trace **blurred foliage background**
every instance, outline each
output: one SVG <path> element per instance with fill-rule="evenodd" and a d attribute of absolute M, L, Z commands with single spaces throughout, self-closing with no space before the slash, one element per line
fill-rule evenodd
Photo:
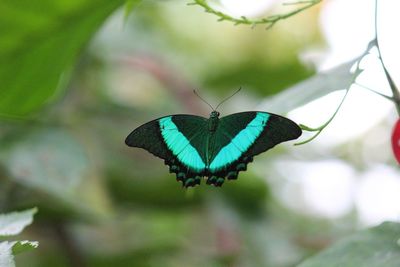
<path fill-rule="evenodd" d="M 328 150 L 282 145 L 259 157 L 237 181 L 225 183 L 221 189 L 203 185 L 184 191 L 161 161 L 144 151 L 125 147 L 124 140 L 131 130 L 143 123 L 166 114 L 187 113 L 208 116 L 209 108 L 193 95 L 192 90 L 197 89 L 213 104 L 240 86 L 243 91 L 219 110 L 222 114 L 255 109 L 264 100 L 313 75 L 316 67 L 300 59 L 299 54 L 309 47 L 324 47 L 325 43 L 318 24 L 320 5 L 279 23 L 267 31 L 261 25 L 253 28 L 220 21 L 197 6 L 187 6 L 185 1 L 129 1 L 135 8 L 126 16 L 123 1 L 17 1 L 5 0 L 0 3 L 0 76 L 1 80 L 0 99 L 0 208 L 1 212 L 38 207 L 34 223 L 22 234 L 23 238 L 40 241 L 39 249 L 16 256 L 16 265 L 33 267 L 96 266 L 260 266 L 286 267 L 293 266 L 359 228 L 355 209 L 333 219 L 294 209 L 277 196 L 284 184 L 298 176 L 294 171 L 283 175 L 276 167 L 291 161 L 340 158 L 361 169 L 367 163 L 359 159 L 357 140 L 349 141 L 355 149 L 351 155 L 342 145 Z M 281 6 L 267 11 L 263 15 L 281 11 Z M 394 165 L 392 159 L 384 159 L 383 164 Z M 286 97 L 280 105 L 294 100 Z M 383 120 L 381 130 L 390 125 Z M 376 149 L 382 144 L 377 144 L 369 149 Z"/>

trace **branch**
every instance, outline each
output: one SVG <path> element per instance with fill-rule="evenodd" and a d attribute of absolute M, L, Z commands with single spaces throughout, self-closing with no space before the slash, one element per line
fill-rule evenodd
<path fill-rule="evenodd" d="M 228 15 L 220 11 L 216 10 L 209 5 L 207 0 L 194 0 L 194 3 L 188 3 L 188 5 L 198 5 L 204 8 L 205 12 L 213 14 L 217 16 L 219 21 L 228 21 L 233 22 L 235 26 L 241 24 L 246 25 L 250 25 L 254 27 L 259 24 L 263 24 L 267 26 L 266 29 L 270 29 L 279 21 L 288 18 L 297 14 L 321 2 L 323 0 L 312 0 L 300 1 L 288 3 L 284 3 L 283 5 L 302 5 L 302 6 L 294 10 L 287 13 L 274 15 L 269 16 L 265 18 L 255 19 L 249 19 L 244 16 L 239 17 L 241 18 L 236 18 Z"/>
<path fill-rule="evenodd" d="M 77 246 L 77 245 L 67 231 L 64 224 L 61 222 L 53 222 L 52 226 L 56 237 L 61 249 L 62 249 L 69 262 L 71 265 L 69 266 L 80 267 L 86 267 L 87 265 L 84 256 Z"/>
<path fill-rule="evenodd" d="M 377 23 L 378 0 L 375 0 L 375 44 L 377 48 L 378 52 L 378 57 L 380 61 L 386 76 L 388 82 L 392 91 L 392 99 L 395 104 L 399 117 L 400 115 L 400 93 L 395 84 L 386 67 L 382 58 L 381 52 L 378 39 L 378 26 L 377 28 L 378 21 Z"/>
<path fill-rule="evenodd" d="M 392 97 L 379 92 L 378 92 L 371 88 L 357 82 L 354 83 L 354 84 L 359 86 L 363 88 L 380 96 L 388 100 L 393 101 L 394 101 L 394 98 Z"/>
<path fill-rule="evenodd" d="M 333 115 L 322 125 L 316 128 L 312 128 L 302 124 L 299 125 L 301 129 L 306 131 L 313 132 L 317 132 L 313 136 L 306 140 L 298 143 L 293 144 L 296 145 L 302 145 L 310 142 L 316 138 L 331 122 L 335 117 L 339 111 L 347 96 L 349 91 L 349 88 L 347 88 L 345 93 L 341 101 Z"/>
<path fill-rule="evenodd" d="M 362 59 L 369 50 L 369 47 L 367 50 L 360 58 L 356 64 L 356 69 L 353 76 L 353 80 L 349 85 L 341 101 L 336 110 L 333 114 L 325 123 L 320 126 L 316 128 L 309 127 L 303 124 L 299 125 L 302 130 L 312 132 L 317 132 L 313 136 L 306 140 L 298 143 L 293 144 L 296 145 L 302 145 L 310 142 L 316 138 L 332 121 L 335 117 L 339 111 L 350 90 L 352 84 L 354 84 L 356 79 L 361 73 L 363 71 L 360 67 L 360 63 Z"/>

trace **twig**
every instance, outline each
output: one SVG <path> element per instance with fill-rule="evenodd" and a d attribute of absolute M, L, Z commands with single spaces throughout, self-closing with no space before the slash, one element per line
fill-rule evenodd
<path fill-rule="evenodd" d="M 58 241 L 70 263 L 72 267 L 86 267 L 87 265 L 83 256 L 83 255 L 76 246 L 76 245 L 74 241 L 66 230 L 65 227 L 64 223 L 60 222 L 54 222 L 53 224 L 53 228 Z"/>
<path fill-rule="evenodd" d="M 241 18 L 236 18 L 226 14 L 213 8 L 208 4 L 207 0 L 194 0 L 194 3 L 188 3 L 188 5 L 198 5 L 204 8 L 205 12 L 213 14 L 217 16 L 219 21 L 230 21 L 237 25 L 241 24 L 246 25 L 250 25 L 253 27 L 260 24 L 264 24 L 267 25 L 266 29 L 270 29 L 279 21 L 287 18 L 297 14 L 321 2 L 323 0 L 318 0 L 300 1 L 283 4 L 284 5 L 298 5 L 300 4 L 304 6 L 284 14 L 271 15 L 265 18 L 255 19 L 249 19 L 244 16 L 239 17 Z"/>
<path fill-rule="evenodd" d="M 346 92 L 343 97 L 335 112 L 333 114 L 324 124 L 316 128 L 309 127 L 305 125 L 301 124 L 299 125 L 301 129 L 306 131 L 313 132 L 317 132 L 315 135 L 310 138 L 298 143 L 293 144 L 296 145 L 302 145 L 308 143 L 316 138 L 331 122 L 335 117 L 339 111 L 350 90 L 352 84 L 354 84 L 357 77 L 361 74 L 363 70 L 360 67 L 360 63 L 362 59 L 367 53 L 368 52 L 370 47 L 368 45 L 368 48 L 356 63 L 356 69 L 354 72 L 353 79 L 349 86 L 346 90 Z"/>
<path fill-rule="evenodd" d="M 302 124 L 299 125 L 301 129 L 306 131 L 313 132 L 318 132 L 310 138 L 298 143 L 293 144 L 296 145 L 302 145 L 310 142 L 316 138 L 331 122 L 335 117 L 339 111 L 347 96 L 349 91 L 350 91 L 350 86 L 346 91 L 341 101 L 333 115 L 332 115 L 328 121 L 327 121 L 322 125 L 316 128 L 312 128 Z"/>
<path fill-rule="evenodd" d="M 374 93 L 387 99 L 391 101 L 394 101 L 394 98 L 390 96 L 384 94 L 376 91 L 375 90 L 364 85 L 356 82 L 354 84 L 359 86 Z"/>
<path fill-rule="evenodd" d="M 396 86 L 387 69 L 385 65 L 382 57 L 378 39 L 378 30 L 377 23 L 378 25 L 377 19 L 378 15 L 378 0 L 375 0 L 375 42 L 378 52 L 378 56 L 385 73 L 388 82 L 392 91 L 393 97 L 392 95 L 392 100 L 395 104 L 399 117 L 400 115 L 400 93 Z"/>

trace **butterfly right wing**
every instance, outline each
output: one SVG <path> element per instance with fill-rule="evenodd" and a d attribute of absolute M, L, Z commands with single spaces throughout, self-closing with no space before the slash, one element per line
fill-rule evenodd
<path fill-rule="evenodd" d="M 211 162 L 209 168 L 213 178 L 208 180 L 208 183 L 221 186 L 226 176 L 229 179 L 236 179 L 240 171 L 246 170 L 247 164 L 253 160 L 253 157 L 272 148 L 276 145 L 282 142 L 298 138 L 301 134 L 301 130 L 297 124 L 287 118 L 271 113 L 254 111 L 231 114 L 220 119 L 219 126 L 215 134 L 216 144 L 211 154 Z"/>

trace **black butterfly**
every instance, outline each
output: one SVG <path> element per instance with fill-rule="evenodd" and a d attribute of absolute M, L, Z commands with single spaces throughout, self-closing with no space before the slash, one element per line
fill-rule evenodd
<path fill-rule="evenodd" d="M 169 171 L 176 174 L 177 181 L 182 181 L 183 187 L 189 187 L 200 184 L 202 177 L 207 177 L 207 184 L 221 186 L 226 179 L 237 179 L 239 172 L 247 170 L 247 164 L 253 161 L 253 157 L 269 149 L 282 142 L 298 138 L 302 133 L 300 127 L 292 121 L 284 117 L 270 113 L 257 111 L 244 112 L 232 114 L 219 119 L 219 112 L 213 109 L 208 119 L 203 117 L 191 115 L 171 115 L 153 120 L 137 128 L 129 134 L 125 141 L 128 146 L 142 148 L 165 160 L 165 164 L 169 166 Z"/>

